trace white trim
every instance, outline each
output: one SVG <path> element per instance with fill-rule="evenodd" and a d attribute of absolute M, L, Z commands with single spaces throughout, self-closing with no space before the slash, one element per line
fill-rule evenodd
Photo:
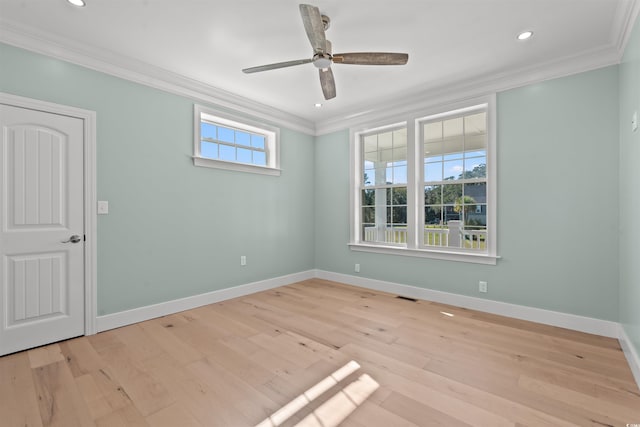
<path fill-rule="evenodd" d="M 623 58 L 627 43 L 634 27 L 637 18 L 640 13 L 640 1 L 636 0 L 624 0 L 620 2 L 619 1 L 612 27 L 612 33 L 610 37 L 618 53 L 619 61 Z"/>
<path fill-rule="evenodd" d="M 402 284 L 325 271 L 317 269 L 316 277 L 322 279 L 348 284 L 409 297 L 442 303 L 499 315 L 545 324 L 603 336 L 615 338 L 619 338 L 619 324 L 615 322 L 548 310 L 467 296 Z"/>
<path fill-rule="evenodd" d="M 640 356 L 637 351 L 631 340 L 626 333 L 623 325 L 619 325 L 619 335 L 618 339 L 622 348 L 631 370 L 637 384 L 640 389 Z"/>
<path fill-rule="evenodd" d="M 227 161 L 213 159 L 197 156 L 193 156 L 193 161 L 195 166 L 229 170 L 252 173 L 274 176 L 281 176 L 281 169 L 260 166 L 242 163 Z"/>
<path fill-rule="evenodd" d="M 59 59 L 97 71 L 177 95 L 231 109 L 263 119 L 309 135 L 315 135 L 315 127 L 313 122 L 264 104 L 257 102 L 152 65 L 108 51 L 93 48 L 80 42 L 61 37 L 41 30 L 0 19 L 0 42 Z"/>
<path fill-rule="evenodd" d="M 85 329 L 85 335 L 96 334 L 97 292 L 97 231 L 96 220 L 97 216 L 96 175 L 96 113 L 92 111 L 14 95 L 0 92 L 0 103 L 35 110 L 77 118 L 83 120 L 84 136 L 84 218 L 84 231 L 86 238 L 84 252 L 84 257 Z"/>
<path fill-rule="evenodd" d="M 100 332 L 168 315 L 206 305 L 263 291 L 314 278 L 315 274 L 314 269 L 301 272 L 218 290 L 206 293 L 124 311 L 97 317 L 97 331 Z"/>
<path fill-rule="evenodd" d="M 496 265 L 500 256 L 489 255 L 485 253 L 461 252 L 442 251 L 423 249 L 415 249 L 403 247 L 387 246 L 370 244 L 356 243 L 349 243 L 350 249 L 354 251 L 374 253 L 401 256 L 436 259 L 441 260 L 481 264 L 492 265 Z"/>

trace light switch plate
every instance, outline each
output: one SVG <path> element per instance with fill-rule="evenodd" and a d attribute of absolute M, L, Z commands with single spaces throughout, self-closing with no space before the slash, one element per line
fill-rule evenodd
<path fill-rule="evenodd" d="M 636 110 L 633 114 L 632 119 L 632 131 L 637 131 L 638 127 L 638 113 Z"/>
<path fill-rule="evenodd" d="M 97 204 L 97 213 L 100 214 L 108 214 L 109 212 L 109 208 L 108 201 L 98 201 Z"/>

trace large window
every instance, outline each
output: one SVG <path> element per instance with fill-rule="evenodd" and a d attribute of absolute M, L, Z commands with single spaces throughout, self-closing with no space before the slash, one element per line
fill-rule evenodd
<path fill-rule="evenodd" d="M 351 248 L 357 250 L 398 254 L 494 264 L 496 259 L 495 164 L 494 96 L 484 102 L 415 117 L 394 125 L 359 129 L 352 132 L 353 178 Z"/>
<path fill-rule="evenodd" d="M 195 106 L 194 113 L 195 118 L 194 159 L 194 165 L 199 166 L 238 170 L 242 171 L 274 175 L 279 175 L 278 130 L 262 123 L 257 123 L 250 120 L 229 115 L 218 111 L 208 110 L 200 106 Z"/>

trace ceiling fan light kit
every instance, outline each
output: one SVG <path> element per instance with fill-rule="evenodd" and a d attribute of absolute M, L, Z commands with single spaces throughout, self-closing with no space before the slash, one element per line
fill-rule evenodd
<path fill-rule="evenodd" d="M 299 4 L 300 12 L 305 30 L 313 50 L 313 58 L 282 62 L 248 68 L 241 70 L 245 73 L 253 73 L 311 63 L 318 69 L 322 91 L 326 101 L 336 97 L 335 81 L 331 67 L 332 63 L 358 65 L 405 65 L 408 60 L 408 54 L 404 53 L 380 52 L 357 52 L 332 54 L 331 42 L 326 39 L 325 31 L 330 27 L 330 18 L 321 14 L 317 7 L 306 4 Z"/>

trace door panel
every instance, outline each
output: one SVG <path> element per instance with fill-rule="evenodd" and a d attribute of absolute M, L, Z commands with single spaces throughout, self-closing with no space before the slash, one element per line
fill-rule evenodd
<path fill-rule="evenodd" d="M 49 129 L 23 126 L 13 126 L 7 128 L 5 168 L 6 168 L 8 200 L 14 207 L 7 212 L 7 225 L 10 230 L 20 227 L 60 225 L 64 227 L 65 214 L 63 200 L 65 196 L 65 183 L 63 171 L 64 166 L 63 159 L 68 156 L 68 149 L 65 136 Z"/>
<path fill-rule="evenodd" d="M 1 282 L 0 303 L 0 355 L 9 353 L 84 334 L 84 257 L 83 120 L 76 118 L 0 104 L 0 124 L 2 131 L 2 146 L 0 152 L 0 219 L 1 223 L 0 238 L 0 278 Z M 75 243 L 68 240 L 73 234 L 82 237 Z"/>

